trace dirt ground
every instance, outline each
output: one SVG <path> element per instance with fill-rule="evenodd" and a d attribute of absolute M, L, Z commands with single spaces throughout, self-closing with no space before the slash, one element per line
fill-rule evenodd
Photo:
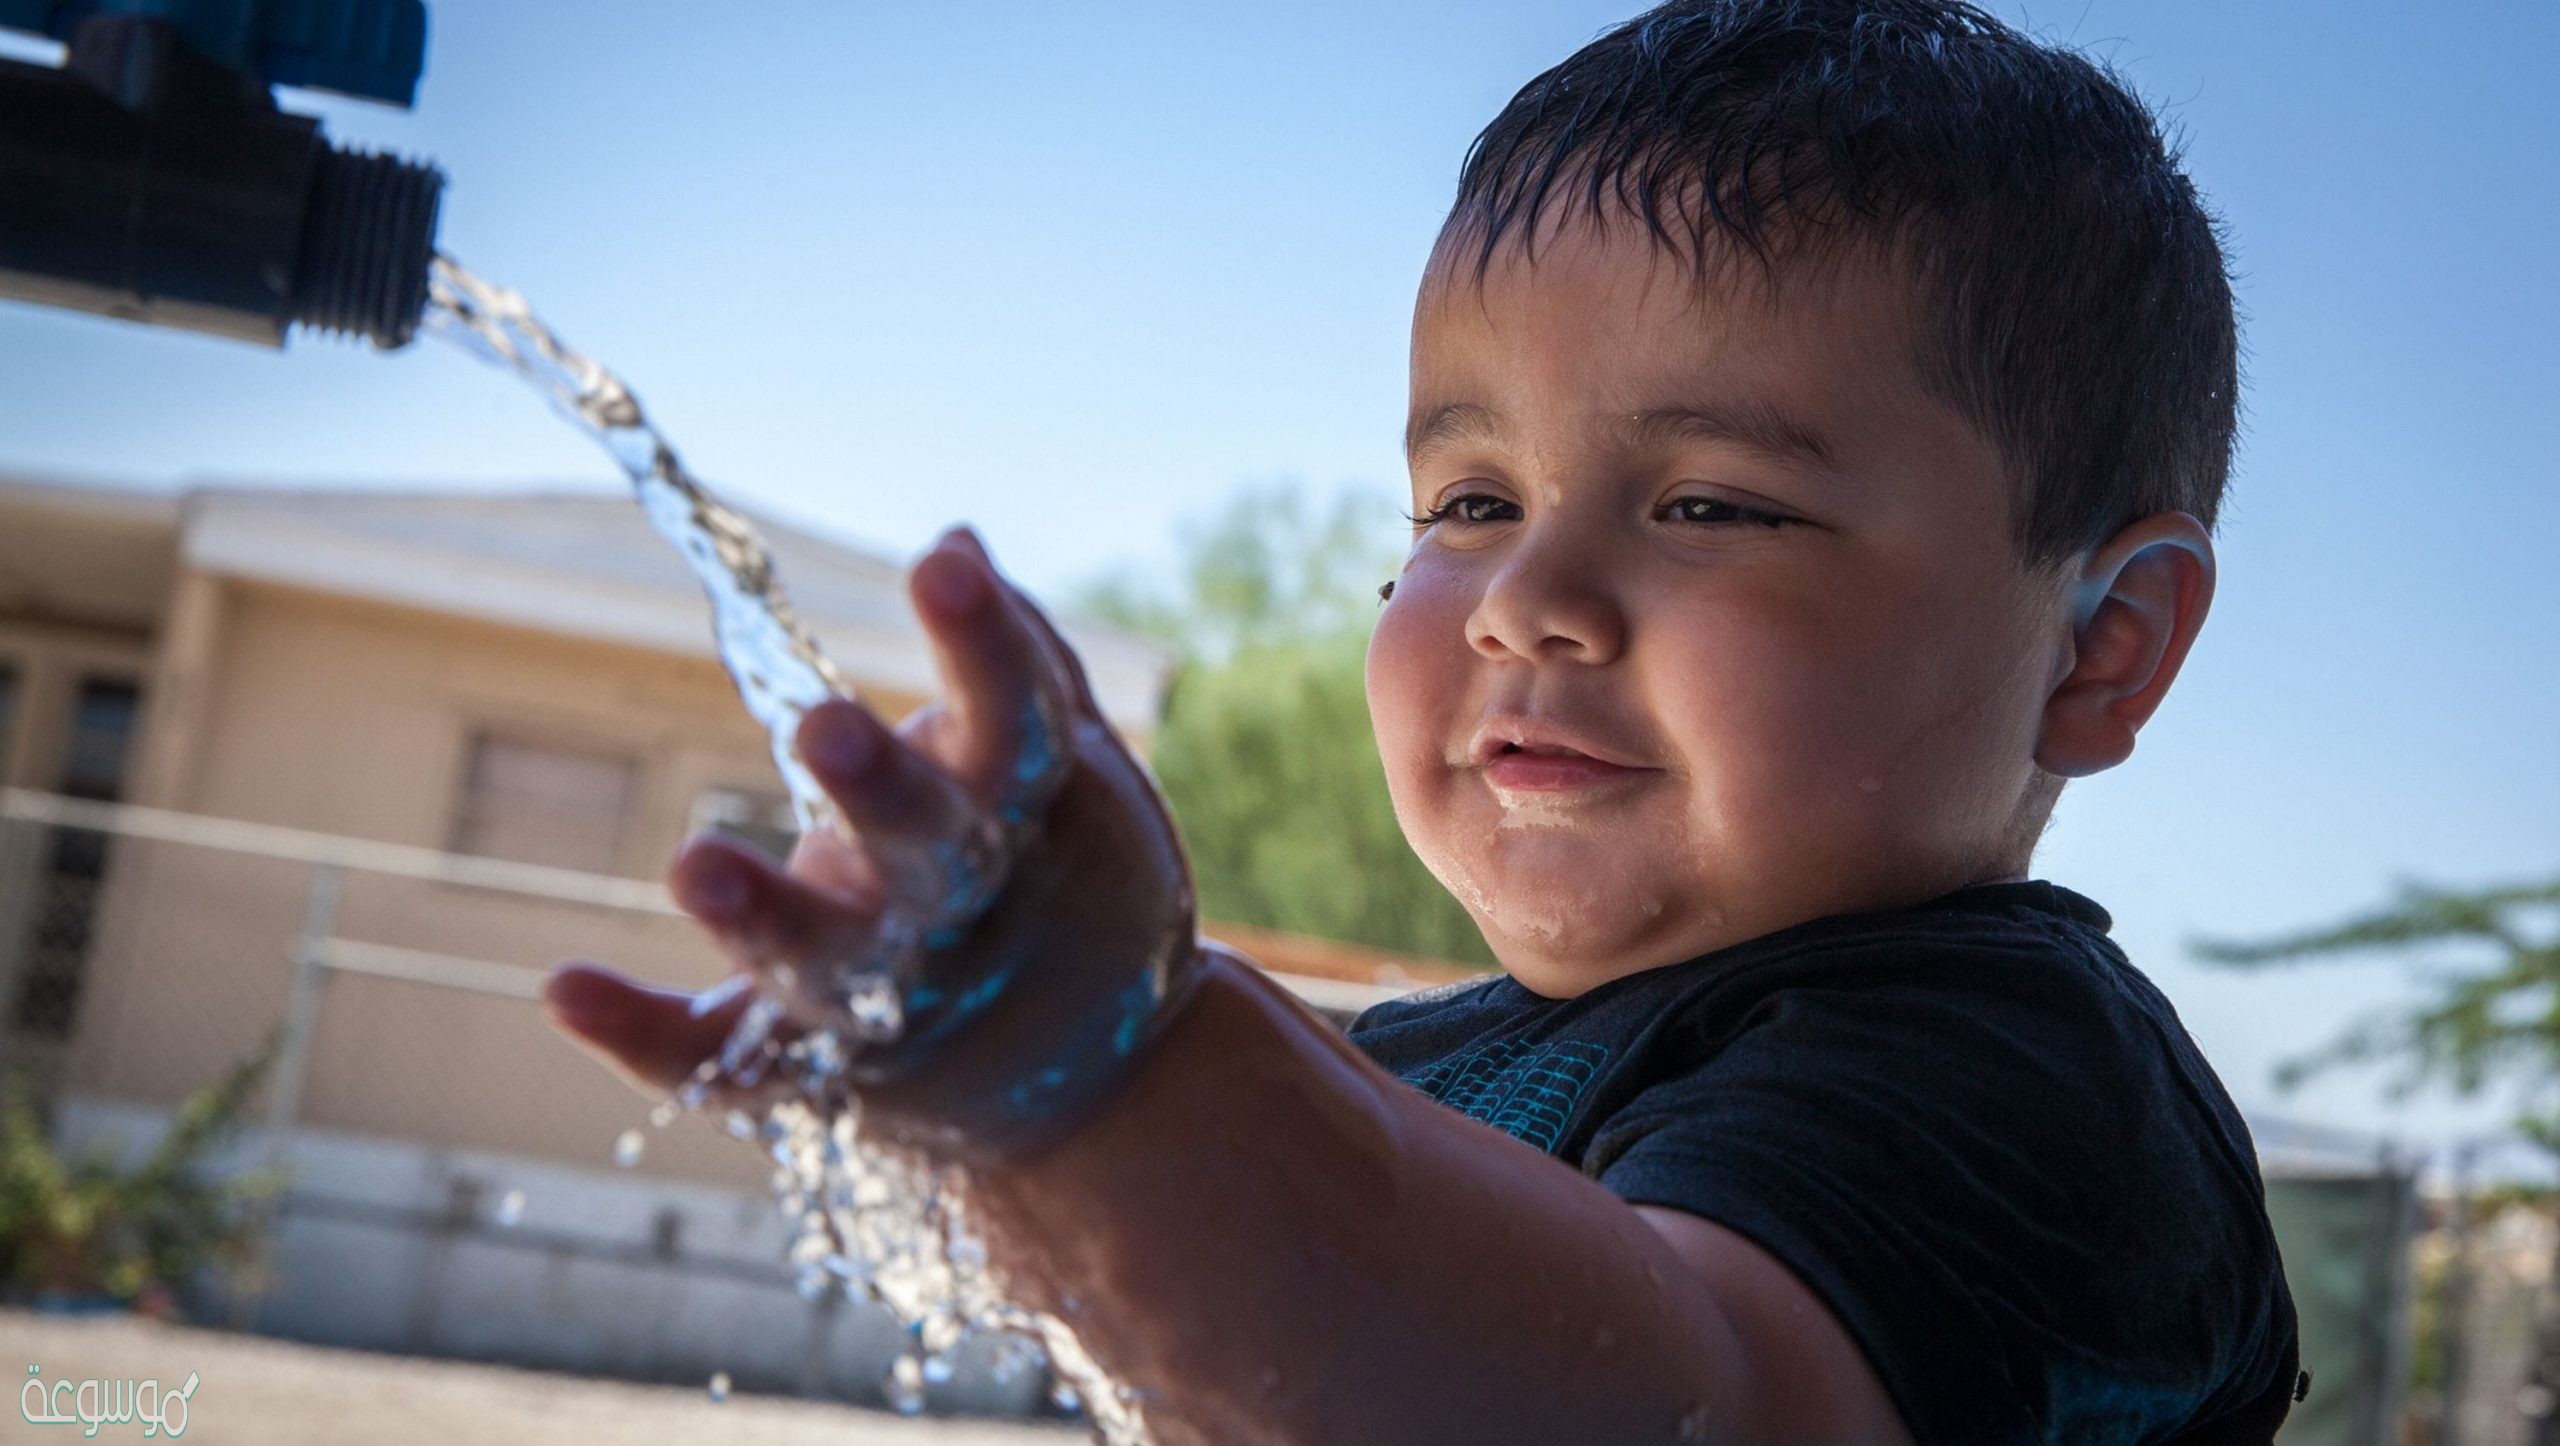
<path fill-rule="evenodd" d="M 69 1318 L 0 1309 L 0 1390 L 28 1382 L 27 1366 L 40 1364 L 42 1381 L 157 1378 L 171 1387 L 199 1373 L 183 1440 L 268 1446 L 445 1446 L 449 1443 L 512 1443 L 516 1446 L 712 1446 L 733 1442 L 769 1446 L 1073 1446 L 1084 1434 L 1054 1426 L 947 1419 L 908 1420 L 856 1407 L 741 1394 L 715 1404 L 704 1390 L 605 1381 L 503 1367 L 330 1349 L 117 1316 Z M 29 1426 L 19 1406 L 0 1406 L 0 1442 L 79 1441 L 83 1427 Z M 94 1440 L 141 1439 L 142 1425 L 103 1425 Z"/>

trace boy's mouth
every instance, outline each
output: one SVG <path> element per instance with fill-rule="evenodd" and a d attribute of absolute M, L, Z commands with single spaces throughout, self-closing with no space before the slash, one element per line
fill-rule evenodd
<path fill-rule="evenodd" d="M 1482 769 L 1487 782 L 1498 792 L 1548 792 L 1582 790 L 1613 781 L 1643 776 L 1651 771 L 1614 764 L 1565 748 L 1534 748 L 1507 744 Z"/>
<path fill-rule="evenodd" d="M 1479 768 L 1489 767 L 1505 757 L 1579 761 L 1622 770 L 1643 768 L 1633 758 L 1593 738 L 1548 719 L 1511 715 L 1491 719 L 1479 729 L 1469 751 L 1469 762 Z"/>

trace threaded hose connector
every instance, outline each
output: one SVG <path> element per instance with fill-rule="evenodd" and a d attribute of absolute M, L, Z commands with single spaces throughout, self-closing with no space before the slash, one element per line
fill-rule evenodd
<path fill-rule="evenodd" d="M 391 155 L 324 147 L 316 160 L 298 257 L 288 320 L 293 324 L 368 339 L 387 351 L 412 340 L 426 306 L 443 174 L 432 165 L 408 162 Z"/>

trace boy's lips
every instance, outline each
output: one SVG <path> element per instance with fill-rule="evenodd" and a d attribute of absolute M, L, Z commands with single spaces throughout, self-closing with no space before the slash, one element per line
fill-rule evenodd
<path fill-rule="evenodd" d="M 1498 755 L 1482 768 L 1488 782 L 1498 789 L 1520 791 L 1551 791 L 1580 789 L 1623 778 L 1638 777 L 1653 770 L 1619 766 L 1576 753 L 1545 754 L 1530 752 L 1511 752 Z"/>
<path fill-rule="evenodd" d="M 1532 757 L 1548 762 L 1573 761 L 1601 765 L 1614 771 L 1638 771 L 1646 768 L 1626 751 L 1594 738 L 1591 734 L 1551 719 L 1506 713 L 1487 720 L 1475 734 L 1467 754 L 1469 763 L 1482 769 L 1506 758 Z"/>

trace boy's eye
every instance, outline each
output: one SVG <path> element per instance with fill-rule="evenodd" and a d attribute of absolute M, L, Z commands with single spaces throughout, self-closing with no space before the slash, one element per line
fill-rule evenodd
<path fill-rule="evenodd" d="M 1795 522 L 1794 518 L 1709 497 L 1694 496 L 1675 499 L 1666 510 L 1682 521 L 1709 527 L 1740 524 L 1750 524 L 1774 530 Z M 1403 514 L 1417 528 L 1426 528 L 1446 520 L 1462 527 L 1498 520 L 1474 510 L 1474 504 L 1483 503 L 1498 507 L 1513 506 L 1506 500 L 1489 494 L 1461 493 L 1446 499 L 1421 515 Z"/>
<path fill-rule="evenodd" d="M 1692 496 L 1676 499 L 1669 506 L 1675 514 L 1685 509 L 1694 509 L 1686 514 L 1682 520 L 1707 525 L 1727 523 L 1751 523 L 1774 530 L 1797 520 L 1794 518 L 1709 497 Z"/>
<path fill-rule="evenodd" d="M 1495 520 L 1471 511 L 1471 504 L 1488 503 L 1497 506 L 1509 506 L 1508 501 L 1488 494 L 1462 493 L 1445 499 L 1419 516 L 1409 513 L 1403 514 L 1417 528 L 1426 528 L 1446 520 L 1463 526 Z"/>

